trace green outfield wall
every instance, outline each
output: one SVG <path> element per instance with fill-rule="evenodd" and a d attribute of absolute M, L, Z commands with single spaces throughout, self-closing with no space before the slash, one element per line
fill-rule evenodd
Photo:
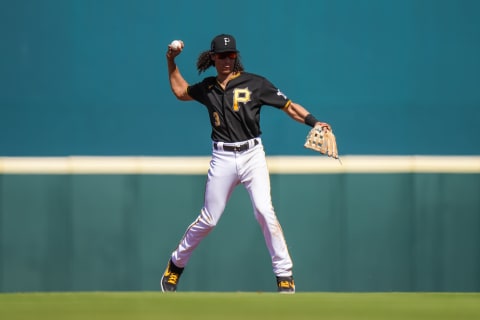
<path fill-rule="evenodd" d="M 273 202 L 284 230 L 295 265 L 294 269 L 298 291 L 480 291 L 480 173 L 357 173 L 271 174 Z M 149 290 L 159 290 L 158 283 L 168 258 L 188 225 L 194 220 L 202 205 L 205 174 L 16 174 L 3 172 L 0 176 L 0 292 L 32 291 Z M 179 290 L 192 291 L 275 291 L 275 286 L 269 258 L 259 227 L 254 219 L 247 193 L 241 186 L 234 193 L 218 226 L 198 248 L 184 274 Z"/>

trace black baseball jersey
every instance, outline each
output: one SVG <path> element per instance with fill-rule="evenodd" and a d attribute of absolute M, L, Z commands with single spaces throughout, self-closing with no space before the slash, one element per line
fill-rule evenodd
<path fill-rule="evenodd" d="M 211 137 L 213 141 L 224 142 L 235 142 L 244 141 L 261 136 L 260 123 L 260 110 L 263 105 L 267 105 L 282 109 L 288 107 L 291 102 L 283 93 L 264 77 L 250 73 L 242 72 L 236 77 L 230 80 L 226 86 L 225 90 L 220 86 L 215 77 L 208 77 L 196 84 L 189 86 L 187 90 L 188 94 L 195 100 L 206 106 L 208 110 L 212 127 L 212 132 Z"/>

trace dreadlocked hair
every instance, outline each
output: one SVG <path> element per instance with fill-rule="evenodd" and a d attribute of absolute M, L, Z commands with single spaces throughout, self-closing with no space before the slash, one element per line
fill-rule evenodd
<path fill-rule="evenodd" d="M 214 63 L 211 58 L 211 51 L 205 51 L 201 53 L 200 54 L 196 64 L 199 74 L 206 71 L 206 70 L 212 66 L 214 66 Z"/>
<path fill-rule="evenodd" d="M 205 51 L 201 53 L 200 54 L 197 60 L 196 66 L 199 74 L 206 71 L 210 67 L 214 66 L 214 62 L 211 57 L 212 52 L 210 51 Z M 240 60 L 240 57 L 237 53 L 237 58 L 234 65 L 233 70 L 234 73 L 240 72 L 244 71 L 244 68 Z"/>

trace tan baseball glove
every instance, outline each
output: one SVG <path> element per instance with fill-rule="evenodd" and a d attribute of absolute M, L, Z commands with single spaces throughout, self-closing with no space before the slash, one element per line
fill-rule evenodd
<path fill-rule="evenodd" d="M 322 127 L 318 125 L 311 129 L 306 139 L 304 146 L 306 148 L 311 149 L 336 159 L 339 159 L 336 140 L 335 136 L 330 128 L 326 126 Z"/>

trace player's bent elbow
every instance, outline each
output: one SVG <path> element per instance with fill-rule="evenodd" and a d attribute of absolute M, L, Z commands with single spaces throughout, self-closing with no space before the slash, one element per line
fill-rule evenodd
<path fill-rule="evenodd" d="M 193 99 L 189 96 L 187 95 L 175 95 L 178 100 L 183 101 L 188 101 Z"/>
<path fill-rule="evenodd" d="M 172 88 L 172 91 L 174 95 L 178 100 L 185 101 L 192 100 L 192 98 L 188 95 L 187 90 L 182 88 L 180 89 Z"/>

